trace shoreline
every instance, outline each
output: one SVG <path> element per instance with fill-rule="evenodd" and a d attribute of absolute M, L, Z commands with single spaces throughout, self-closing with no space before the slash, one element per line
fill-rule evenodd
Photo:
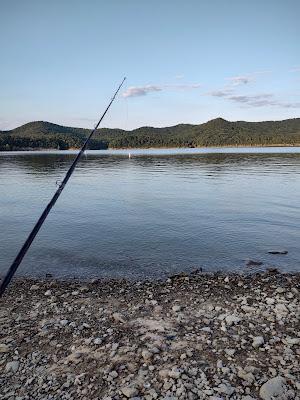
<path fill-rule="evenodd" d="M 111 147 L 104 149 L 87 149 L 87 151 L 101 151 L 106 152 L 104 151 L 124 150 L 128 151 L 133 150 L 163 150 L 186 149 L 213 149 L 215 148 L 220 149 L 225 148 L 223 149 L 230 148 L 266 148 L 283 147 L 281 148 L 289 147 L 294 148 L 300 147 L 300 143 L 298 144 L 280 144 L 258 145 L 260 144 L 254 145 L 220 145 L 210 146 L 182 147 L 123 147 L 117 148 Z M 70 151 L 71 152 L 80 150 L 80 148 L 59 149 L 51 148 L 23 148 L 25 149 L 13 150 L 0 150 L 0 153 L 31 152 L 45 152 L 49 151 L 50 152 L 66 152 Z"/>
<path fill-rule="evenodd" d="M 139 400 L 165 399 L 212 400 L 251 400 L 256 399 L 271 400 L 271 396 L 279 400 L 300 400 L 299 335 L 299 307 L 300 273 L 279 273 L 275 269 L 264 272 L 247 275 L 212 273 L 177 274 L 165 280 L 155 281 L 130 281 L 123 279 L 103 279 L 86 282 L 20 278 L 14 280 L 1 300 L 0 317 L 0 391 L 3 399 L 87 399 L 120 400 L 129 398 Z"/>

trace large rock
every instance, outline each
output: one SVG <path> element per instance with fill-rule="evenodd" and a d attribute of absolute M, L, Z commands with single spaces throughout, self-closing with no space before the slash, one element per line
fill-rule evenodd
<path fill-rule="evenodd" d="M 289 397 L 285 396 L 285 392 L 287 391 L 286 382 L 284 378 L 280 376 L 277 376 L 273 378 L 264 383 L 261 387 L 259 393 L 261 399 L 266 400 L 283 400 L 288 398 Z"/>

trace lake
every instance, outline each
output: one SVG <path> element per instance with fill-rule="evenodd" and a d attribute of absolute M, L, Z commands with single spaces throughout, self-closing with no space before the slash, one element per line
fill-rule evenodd
<path fill-rule="evenodd" d="M 66 278 L 76 277 L 85 278 L 97 277 L 158 278 L 181 271 L 190 271 L 200 267 L 207 271 L 251 272 L 274 266 L 285 272 L 300 271 L 300 147 L 266 148 L 248 148 L 160 149 L 140 150 L 88 151 L 81 161 L 19 268 L 18 274 L 24 276 L 43 276 L 47 273 Z M 57 188 L 57 182 L 61 181 L 76 152 L 71 151 L 1 152 L 0 158 L 0 274 L 4 274 L 20 248 L 37 219 Z M 264 263 L 261 267 L 246 267 L 246 259 L 258 260 Z M 288 250 L 288 255 L 268 255 L 269 250 Z"/>

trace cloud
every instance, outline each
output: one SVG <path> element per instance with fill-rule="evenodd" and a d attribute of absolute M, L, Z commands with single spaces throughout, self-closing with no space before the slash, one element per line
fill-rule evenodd
<path fill-rule="evenodd" d="M 295 67 L 291 69 L 290 68 L 290 72 L 300 72 L 300 67 Z"/>
<path fill-rule="evenodd" d="M 228 89 L 220 89 L 222 90 L 217 90 L 206 93 L 208 95 L 215 97 L 228 97 L 231 93 L 232 95 L 233 91 Z"/>
<path fill-rule="evenodd" d="M 201 87 L 201 84 L 167 84 L 163 86 L 165 88 L 183 90 L 197 89 L 197 88 Z"/>
<path fill-rule="evenodd" d="M 242 95 L 234 94 L 234 91 L 229 89 L 220 89 L 222 90 L 217 90 L 206 93 L 206 95 L 215 97 L 224 98 L 233 102 L 238 103 L 250 107 L 261 107 L 272 106 L 284 108 L 300 108 L 300 103 L 294 102 L 285 102 L 277 100 L 273 94 L 269 93 L 261 93 L 253 95 Z"/>
<path fill-rule="evenodd" d="M 133 86 L 128 88 L 122 93 L 122 97 L 128 98 L 129 97 L 134 97 L 145 96 L 150 93 L 153 92 L 157 92 L 167 90 L 185 90 L 196 89 L 202 86 L 199 84 L 165 84 L 163 85 L 155 85 L 137 86 Z"/>
<path fill-rule="evenodd" d="M 259 94 L 255 95 L 232 95 L 227 98 L 236 102 L 251 104 L 254 103 L 261 101 L 266 101 L 266 99 L 269 99 L 273 97 L 273 95 L 271 94 Z"/>
<path fill-rule="evenodd" d="M 122 93 L 122 96 L 126 98 L 129 97 L 133 97 L 146 96 L 148 93 L 161 91 L 162 89 L 161 87 L 153 85 L 146 85 L 148 86 L 139 87 L 135 86 L 129 87 Z"/>
<path fill-rule="evenodd" d="M 267 93 L 266 94 L 248 95 L 236 95 L 228 96 L 227 98 L 232 101 L 240 103 L 245 104 L 251 107 L 258 107 L 273 106 L 285 108 L 300 108 L 300 103 L 295 103 L 278 101 L 273 94 Z"/>
<path fill-rule="evenodd" d="M 248 76 L 244 75 L 246 76 L 236 76 L 228 78 L 227 78 L 230 82 L 232 86 L 236 86 L 245 85 L 253 81 L 254 81 L 254 77 L 249 75 Z"/>

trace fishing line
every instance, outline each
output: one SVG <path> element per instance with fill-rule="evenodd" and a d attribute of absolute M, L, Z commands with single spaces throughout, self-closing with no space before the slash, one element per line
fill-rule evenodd
<path fill-rule="evenodd" d="M 58 188 L 50 201 L 44 210 L 19 252 L 6 274 L 3 281 L 1 282 L 0 291 L 0 296 L 2 296 L 5 290 L 9 284 L 23 259 L 44 222 L 50 211 L 56 202 L 59 197 L 72 174 L 78 162 L 82 156 L 85 151 L 90 140 L 97 129 L 114 101 L 126 78 L 123 79 L 110 101 L 107 107 L 104 112 L 84 143 L 81 149 L 73 161 L 66 174 L 62 182 L 58 184 Z"/>

